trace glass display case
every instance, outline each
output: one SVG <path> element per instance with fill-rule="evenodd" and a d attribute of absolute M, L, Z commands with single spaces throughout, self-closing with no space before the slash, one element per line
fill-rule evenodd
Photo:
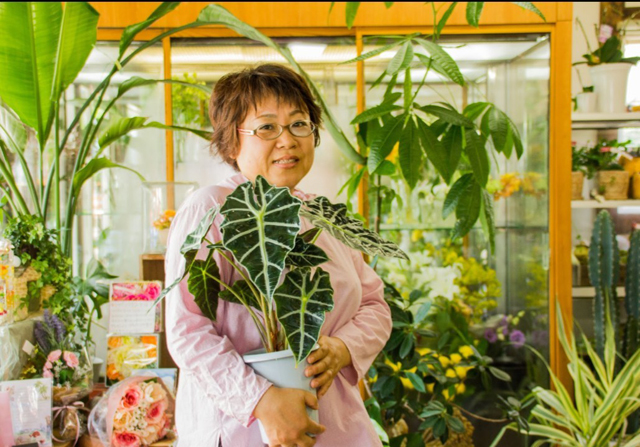
<path fill-rule="evenodd" d="M 501 153 L 491 159 L 491 171 L 488 189 L 493 195 L 496 227 L 495 250 L 493 254 L 480 222 L 459 242 L 449 239 L 456 220 L 454 215 L 442 219 L 444 199 L 449 188 L 430 165 L 424 168 L 421 181 L 412 191 L 401 176 L 373 178 L 370 186 L 376 192 L 369 195 L 370 225 L 379 228 L 382 234 L 400 244 L 410 257 L 410 262 L 378 260 L 378 271 L 407 298 L 413 290 L 420 290 L 424 296 L 415 305 L 427 300 L 444 309 L 452 303 L 465 313 L 472 341 L 481 353 L 492 358 L 492 365 L 509 375 L 511 382 L 493 379 L 490 384 L 477 382 L 468 385 L 462 407 L 482 418 L 502 419 L 499 397 L 526 395 L 533 384 L 544 386 L 548 384 L 547 366 L 523 344 L 535 348 L 545 358 L 549 358 L 549 181 L 550 42 L 546 34 L 529 35 L 445 36 L 441 42 L 458 64 L 467 81 L 464 87 L 451 83 L 435 72 L 429 72 L 425 86 L 414 101 L 422 105 L 447 101 L 459 110 L 472 102 L 489 101 L 502 109 L 516 124 L 523 140 L 524 154 L 519 160 L 514 156 L 507 160 Z M 365 62 L 366 99 L 368 107 L 380 104 L 388 84 L 373 85 L 395 52 L 383 52 Z M 475 428 L 473 437 L 476 446 L 489 446 L 501 425 L 469 417 Z M 411 80 L 415 88 L 425 75 L 425 67 L 415 63 L 411 68 Z M 524 438 L 511 433 L 500 445 L 525 445 Z M 404 82 L 400 74 L 395 90 L 402 91 Z M 388 42 L 377 39 L 371 50 Z M 436 349 L 435 342 L 426 341 L 424 346 Z M 421 48 L 414 47 L 415 52 L 425 51 Z"/>
<path fill-rule="evenodd" d="M 143 254 L 164 254 L 167 246 L 167 239 L 170 227 L 177 210 L 180 206 L 186 197 L 197 189 L 198 184 L 194 182 L 145 182 L 143 185 L 142 211 L 143 215 L 143 224 L 142 233 L 145 245 L 144 244 Z"/>

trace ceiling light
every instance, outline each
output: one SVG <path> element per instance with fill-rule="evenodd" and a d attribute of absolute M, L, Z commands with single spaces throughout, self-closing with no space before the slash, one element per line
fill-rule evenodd
<path fill-rule="evenodd" d="M 321 57 L 327 47 L 327 44 L 315 43 L 305 43 L 296 42 L 288 44 L 288 47 L 292 54 L 295 59 L 307 60 L 312 59 L 317 59 Z"/>

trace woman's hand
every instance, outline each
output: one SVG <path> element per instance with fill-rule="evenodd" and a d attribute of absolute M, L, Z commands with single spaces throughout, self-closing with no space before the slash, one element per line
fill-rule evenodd
<path fill-rule="evenodd" d="M 333 381 L 335 376 L 339 373 L 342 368 L 351 365 L 352 361 L 350 352 L 343 341 L 336 337 L 321 336 L 318 341 L 320 348 L 310 354 L 307 360 L 311 365 L 304 370 L 307 377 L 316 376 L 311 382 L 311 387 L 317 389 L 317 394 L 318 398 L 322 397 L 327 392 Z"/>
<path fill-rule="evenodd" d="M 270 447 L 311 447 L 315 445 L 315 439 L 308 436 L 307 433 L 314 434 L 319 434 L 325 431 L 325 427 L 318 424 L 309 418 L 306 411 L 307 406 L 317 410 L 318 404 L 316 397 L 307 391 L 289 388 L 280 388 L 272 386 L 264 394 L 254 409 L 254 416 L 259 419 L 262 423 L 268 438 Z"/>

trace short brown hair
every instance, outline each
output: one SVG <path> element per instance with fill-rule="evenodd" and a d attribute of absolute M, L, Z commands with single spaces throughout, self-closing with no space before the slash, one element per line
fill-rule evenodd
<path fill-rule="evenodd" d="M 276 64 L 263 64 L 253 68 L 249 68 L 223 76 L 215 85 L 209 104 L 209 117 L 213 127 L 211 146 L 211 151 L 218 154 L 226 162 L 238 170 L 235 157 L 239 143 L 237 128 L 245 119 L 251 107 L 257 109 L 258 104 L 270 97 L 274 97 L 279 101 L 283 101 L 308 112 L 311 122 L 315 125 L 314 138 L 316 148 L 320 141 L 319 130 L 322 121 L 321 114 L 321 109 L 316 102 L 307 83 L 304 78 L 292 70 L 284 66 Z"/>

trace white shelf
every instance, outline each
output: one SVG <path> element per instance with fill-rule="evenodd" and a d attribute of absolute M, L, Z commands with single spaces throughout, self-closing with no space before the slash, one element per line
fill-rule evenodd
<path fill-rule="evenodd" d="M 595 287 L 572 287 L 572 294 L 573 298 L 591 298 L 595 296 Z M 622 287 L 616 287 L 616 292 L 618 297 L 625 297 L 625 288 L 621 286 Z"/>
<path fill-rule="evenodd" d="M 571 200 L 571 207 L 575 209 L 589 209 L 608 208 L 631 207 L 640 207 L 640 200 L 611 200 L 602 202 L 594 200 Z"/>
<path fill-rule="evenodd" d="M 595 113 L 572 113 L 572 129 L 605 129 L 631 127 L 640 127 L 640 112 L 628 112 L 624 113 L 611 114 Z"/>

